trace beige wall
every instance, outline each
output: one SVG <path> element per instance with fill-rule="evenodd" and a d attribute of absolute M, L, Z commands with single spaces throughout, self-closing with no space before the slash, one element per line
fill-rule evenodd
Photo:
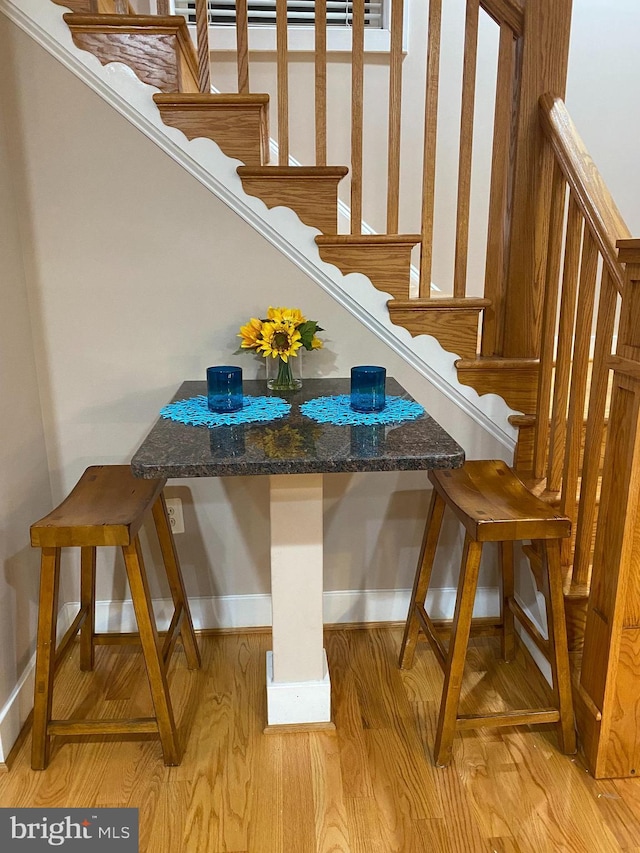
<path fill-rule="evenodd" d="M 616 0 L 614 5 L 607 0 L 574 0 L 574 8 L 567 88 L 567 106 L 590 153 L 603 176 L 633 236 L 640 236 L 640 179 L 637 167 L 640 115 L 637 107 L 640 82 L 640 66 L 637 59 L 637 37 L 640 30 L 640 4 L 635 0 Z"/>
<path fill-rule="evenodd" d="M 6 23 L 0 15 L 0 392 L 1 405 L 0 448 L 0 723 L 5 724 L 2 714 L 5 704 L 33 653 L 37 606 L 39 558 L 29 545 L 29 525 L 48 511 L 51 505 L 51 493 L 40 406 L 25 276 L 25 262 L 29 264 L 31 248 L 27 233 L 21 233 L 17 213 L 13 165 L 9 150 L 9 142 L 15 129 L 8 110 L 10 75 L 10 57 Z M 0 762 L 6 757 L 6 745 L 0 736 Z M 14 727 L 16 736 L 20 725 L 16 719 Z"/>

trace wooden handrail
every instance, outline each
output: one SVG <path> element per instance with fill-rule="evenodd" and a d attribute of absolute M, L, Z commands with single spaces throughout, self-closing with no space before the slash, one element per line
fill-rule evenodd
<path fill-rule="evenodd" d="M 576 201 L 597 244 L 599 250 L 611 273 L 615 285 L 621 294 L 624 283 L 624 272 L 617 255 L 616 241 L 631 236 L 619 210 L 577 131 L 562 100 L 547 93 L 539 98 L 540 118 L 543 129 L 554 151 L 558 163 L 575 197 Z"/>
<path fill-rule="evenodd" d="M 500 25 L 505 24 L 511 29 L 515 37 L 520 37 L 524 31 L 524 8 L 522 0 L 480 0 L 481 7 Z"/>

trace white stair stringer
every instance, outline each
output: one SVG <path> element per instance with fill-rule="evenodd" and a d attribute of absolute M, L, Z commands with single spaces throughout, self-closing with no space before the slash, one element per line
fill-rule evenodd
<path fill-rule="evenodd" d="M 245 193 L 236 171 L 239 162 L 224 155 L 214 141 L 201 138 L 190 141 L 177 129 L 164 125 L 152 97 L 157 89 L 141 82 L 130 68 L 118 62 L 103 66 L 95 56 L 76 47 L 62 16 L 66 9 L 44 0 L 0 0 L 0 11 L 45 49 L 247 222 L 387 345 L 511 452 L 515 446 L 515 430 L 506 420 L 513 412 L 499 396 L 491 394 L 480 396 L 470 387 L 459 384 L 454 363 L 458 356 L 443 350 L 436 338 L 424 335 L 413 338 L 407 330 L 391 323 L 386 306 L 389 296 L 376 289 L 365 275 L 357 273 L 343 275 L 336 267 L 321 260 L 314 239 L 318 231 L 302 223 L 293 211 L 284 207 L 268 209 L 261 200 Z"/>

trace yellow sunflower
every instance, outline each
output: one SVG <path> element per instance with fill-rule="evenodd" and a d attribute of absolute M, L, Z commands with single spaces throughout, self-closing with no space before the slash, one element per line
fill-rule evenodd
<path fill-rule="evenodd" d="M 263 322 L 261 333 L 262 338 L 257 348 L 265 356 L 279 357 L 286 363 L 290 356 L 297 356 L 297 351 L 302 345 L 300 333 L 292 322 L 274 322 Z"/>
<path fill-rule="evenodd" d="M 260 342 L 263 325 L 262 321 L 256 318 L 251 318 L 249 322 L 240 328 L 240 332 L 237 336 L 242 338 L 241 348 L 257 348 Z"/>
<path fill-rule="evenodd" d="M 283 323 L 287 322 L 297 326 L 307 321 L 299 309 L 295 308 L 273 307 L 269 307 L 267 314 L 267 319 L 274 322 Z"/>
<path fill-rule="evenodd" d="M 305 450 L 303 444 L 303 439 L 299 431 L 288 425 L 278 429 L 266 429 L 262 438 L 262 443 L 265 454 L 271 458 L 282 458 L 299 457 L 305 455 Z"/>
<path fill-rule="evenodd" d="M 315 336 L 314 336 L 311 342 L 311 348 L 314 349 L 319 349 L 323 347 L 323 341 L 317 337 Z"/>

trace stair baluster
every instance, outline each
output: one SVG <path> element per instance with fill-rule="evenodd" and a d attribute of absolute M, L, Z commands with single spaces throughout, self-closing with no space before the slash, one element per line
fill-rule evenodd
<path fill-rule="evenodd" d="M 351 215 L 350 232 L 353 236 L 362 234 L 362 184 L 363 162 L 363 123 L 364 71 L 364 0 L 354 0 L 353 4 L 352 35 L 352 99 L 351 132 Z"/>
<path fill-rule="evenodd" d="M 198 70 L 198 77 L 199 91 L 203 93 L 209 93 L 211 90 L 209 38 L 208 27 L 208 5 L 207 0 L 195 0 L 195 7 L 197 38 Z"/>
<path fill-rule="evenodd" d="M 249 72 L 248 17 L 247 4 L 247 0 L 236 0 L 236 34 L 237 56 L 238 82 L 238 92 L 245 94 L 250 93 Z"/>
<path fill-rule="evenodd" d="M 387 186 L 387 213 L 386 230 L 388 234 L 397 234 L 399 219 L 400 165 L 402 78 L 403 15 L 404 9 L 403 0 L 394 0 L 391 11 L 391 43 L 389 77 L 389 118 Z"/>
<path fill-rule="evenodd" d="M 278 124 L 278 162 L 280 166 L 288 167 L 289 163 L 289 94 L 288 41 L 287 12 L 287 0 L 276 0 L 276 29 L 277 51 L 277 102 Z"/>
<path fill-rule="evenodd" d="M 315 0 L 314 40 L 315 48 L 314 68 L 315 78 L 315 135 L 316 165 L 323 166 L 327 164 L 327 13 L 326 0 Z"/>

